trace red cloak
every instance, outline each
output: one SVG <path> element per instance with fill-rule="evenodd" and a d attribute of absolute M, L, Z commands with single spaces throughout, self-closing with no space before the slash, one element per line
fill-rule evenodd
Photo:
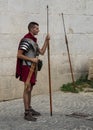
<path fill-rule="evenodd" d="M 22 65 L 22 60 L 18 58 L 17 57 L 16 68 L 16 72 L 15 76 L 17 79 L 18 77 L 20 81 L 26 82 L 27 77 L 30 69 L 30 67 L 26 65 L 24 65 L 26 66 Z M 33 40 L 35 42 L 37 42 L 37 39 L 32 35 L 30 34 L 32 33 L 30 33 L 26 34 L 23 38 L 29 38 Z M 35 73 L 34 72 L 31 78 L 30 83 L 34 85 L 36 81 Z M 20 44 L 20 43 L 19 42 L 19 44 Z M 19 47 L 18 48 L 19 50 Z"/>

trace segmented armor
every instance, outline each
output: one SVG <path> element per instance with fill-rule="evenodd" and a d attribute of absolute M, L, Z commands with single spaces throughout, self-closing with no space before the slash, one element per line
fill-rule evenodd
<path fill-rule="evenodd" d="M 24 50 L 24 55 L 28 56 L 26 57 L 34 58 L 39 55 L 39 48 L 38 44 L 31 39 L 27 38 L 23 38 L 25 39 L 22 39 L 20 43 L 19 48 L 20 49 Z M 29 65 L 29 66 L 32 64 L 30 63 L 32 62 L 23 60 L 23 65 Z"/>

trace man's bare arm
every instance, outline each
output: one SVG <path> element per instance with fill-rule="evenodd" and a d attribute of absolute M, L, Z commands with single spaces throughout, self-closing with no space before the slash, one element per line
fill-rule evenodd
<path fill-rule="evenodd" d="M 17 57 L 17 58 L 28 61 L 36 63 L 38 62 L 38 58 L 32 58 L 28 57 L 23 54 L 25 52 L 22 50 L 18 50 Z"/>
<path fill-rule="evenodd" d="M 50 37 L 48 34 L 45 39 L 45 41 L 41 49 L 39 49 L 40 54 L 43 55 L 44 55 L 44 54 L 49 43 Z"/>

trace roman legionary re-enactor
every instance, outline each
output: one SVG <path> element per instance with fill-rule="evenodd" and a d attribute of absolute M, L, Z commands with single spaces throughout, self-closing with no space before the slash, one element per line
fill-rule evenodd
<path fill-rule="evenodd" d="M 24 37 L 21 41 L 19 45 L 19 50 L 23 50 L 24 51 L 24 55 L 31 58 L 36 58 L 34 57 L 39 56 L 39 48 L 37 42 L 37 40 L 32 34 L 28 33 L 28 34 L 24 36 Z M 21 81 L 26 82 L 28 74 L 29 73 L 32 62 L 26 60 L 18 59 L 17 69 L 16 76 L 17 77 L 19 77 Z M 35 71 L 32 75 L 31 79 L 30 80 L 31 85 L 35 85 L 36 79 L 36 75 Z"/>
<path fill-rule="evenodd" d="M 46 37 L 44 43 L 41 49 L 39 47 L 37 43 L 37 38 L 34 36 L 38 34 L 39 30 L 39 24 L 35 22 L 30 22 L 28 25 L 28 32 L 29 30 L 28 34 L 27 34 L 21 39 L 18 49 L 17 57 L 16 72 L 16 78 L 20 78 L 18 79 L 24 82 L 24 90 L 23 94 L 24 108 L 25 110 L 24 115 L 24 119 L 28 120 L 29 121 L 36 121 L 37 118 L 33 116 L 40 116 L 41 114 L 33 109 L 31 105 L 31 94 L 33 87 L 34 86 L 36 82 L 36 78 L 37 70 L 40 70 L 42 65 L 42 63 L 38 58 L 39 54 L 44 55 L 46 49 L 49 42 L 47 41 L 51 39 L 50 38 L 48 34 Z M 32 74 L 30 78 L 30 80 L 29 84 L 26 84 L 27 79 L 29 75 L 30 68 L 31 68 L 34 63 L 35 65 L 35 67 Z"/>

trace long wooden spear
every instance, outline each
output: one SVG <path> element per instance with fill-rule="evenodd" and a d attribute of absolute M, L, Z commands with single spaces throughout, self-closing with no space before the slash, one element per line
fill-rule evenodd
<path fill-rule="evenodd" d="M 47 53 L 48 51 L 48 67 L 49 81 L 49 87 L 50 101 L 50 114 L 52 117 L 52 99 L 51 86 L 51 78 L 50 65 L 50 47 L 48 42 Z M 47 4 L 47 34 L 49 34 L 49 8 Z M 49 43 L 49 40 L 48 41 Z"/>
<path fill-rule="evenodd" d="M 71 74 L 73 85 L 75 90 L 76 85 L 75 84 L 75 82 L 73 72 L 71 61 L 69 49 L 67 36 L 66 33 L 65 26 L 63 12 L 62 14 L 63 26 L 64 29 L 65 39 L 67 50 L 69 62 Z"/>

